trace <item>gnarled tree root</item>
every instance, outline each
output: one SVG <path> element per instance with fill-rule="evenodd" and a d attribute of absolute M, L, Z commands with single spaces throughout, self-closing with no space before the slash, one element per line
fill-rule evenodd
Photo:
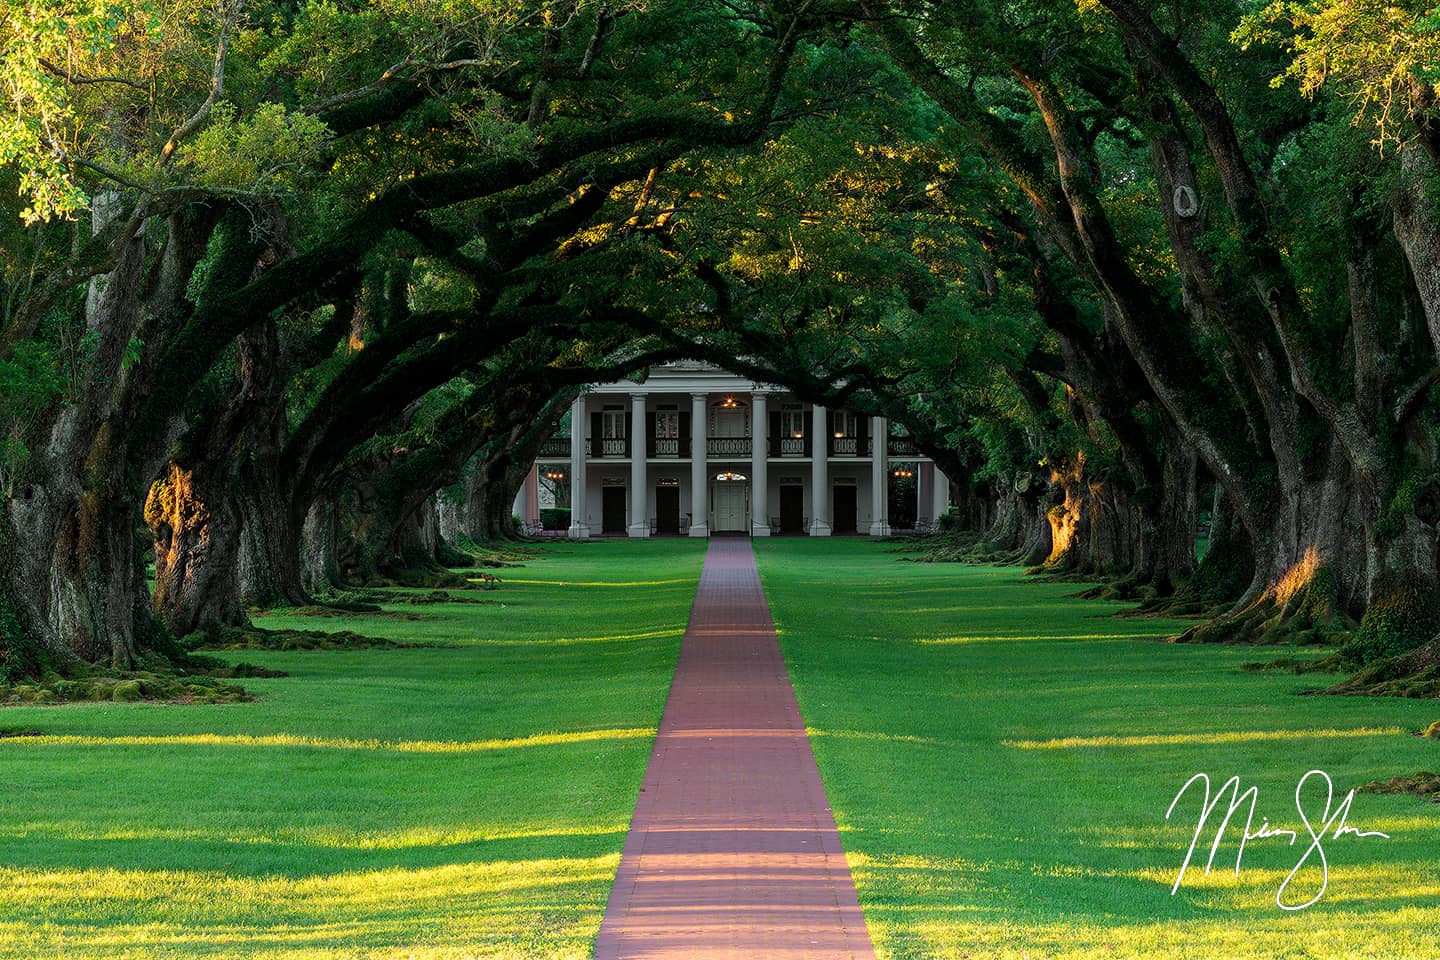
<path fill-rule="evenodd" d="M 1323 694 L 1344 695 L 1389 696 L 1426 699 L 1440 699 L 1440 637 L 1405 653 L 1384 659 L 1366 667 L 1352 677 L 1318 692 Z"/>
<path fill-rule="evenodd" d="M 1408 794 L 1424 798 L 1432 802 L 1440 802 L 1440 773 L 1419 770 L 1413 777 L 1395 777 L 1384 780 L 1376 780 L 1357 788 L 1357 792 L 1381 794 Z"/>

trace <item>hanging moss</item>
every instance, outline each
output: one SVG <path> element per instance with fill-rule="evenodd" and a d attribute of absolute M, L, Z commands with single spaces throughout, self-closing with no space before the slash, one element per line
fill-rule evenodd
<path fill-rule="evenodd" d="M 8 684 L 37 676 L 41 668 L 41 658 L 26 630 L 17 606 L 6 592 L 0 591 L 0 684 Z"/>

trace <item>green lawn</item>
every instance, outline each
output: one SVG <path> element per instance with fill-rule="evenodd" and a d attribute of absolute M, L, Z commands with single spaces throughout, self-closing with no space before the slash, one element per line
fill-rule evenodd
<path fill-rule="evenodd" d="M 586 957 L 598 926 L 694 592 L 703 543 L 674 540 L 564 545 L 506 577 L 493 605 L 393 606 L 427 618 L 266 618 L 267 625 L 343 629 L 446 647 L 348 652 L 238 653 L 230 656 L 291 671 L 286 679 L 246 681 L 264 701 L 230 706 L 87 705 L 0 708 L 0 728 L 41 730 L 46 736 L 0 740 L 0 958 L 194 957 L 355 958 Z M 1193 866 L 1178 896 L 1168 894 L 1193 826 L 1163 821 L 1172 796 L 1193 773 L 1240 774 L 1261 788 L 1261 814 L 1292 828 L 1294 782 L 1309 768 L 1327 769 L 1341 791 L 1372 778 L 1440 766 L 1440 744 L 1407 735 L 1440 716 L 1434 702 L 1296 697 L 1312 678 L 1240 673 L 1237 665 L 1266 651 L 1158 645 L 1167 623 L 1109 617 L 1115 606 L 1064 599 L 1076 587 L 1023 582 L 1018 570 L 902 563 L 883 546 L 861 540 L 759 542 L 767 591 L 875 940 L 885 957 L 1433 958 L 1440 929 L 1440 808 L 1406 797 L 1357 796 L 1350 823 L 1391 833 L 1394 840 L 1331 840 L 1329 892 L 1310 910 L 1282 914 L 1272 899 L 1299 852 L 1272 839 L 1252 841 L 1237 881 L 1228 840 L 1209 878 Z"/>
<path fill-rule="evenodd" d="M 1440 703 L 1295 696 L 1317 678 L 1240 673 L 1238 664 L 1281 652 L 1154 643 L 1173 626 L 1155 620 L 1110 618 L 1114 605 L 1065 599 L 1075 586 L 1025 582 L 1017 569 L 902 563 L 882 546 L 858 540 L 785 540 L 756 542 L 766 589 L 871 931 L 883 957 L 1088 958 L 1435 958 L 1440 934 L 1440 807 L 1407 797 L 1356 795 L 1350 825 L 1391 833 L 1393 840 L 1342 838 L 1324 845 L 1330 864 L 1329 890 L 1318 905 L 1284 913 L 1274 903 L 1276 890 L 1303 850 L 1276 839 L 1250 841 L 1238 881 L 1233 873 L 1236 844 L 1228 837 L 1208 878 L 1193 866 L 1178 894 L 1169 893 L 1193 830 L 1197 798 L 1187 795 L 1183 823 L 1165 822 L 1164 813 L 1183 782 L 1203 770 L 1219 783 L 1236 773 L 1260 788 L 1259 816 L 1291 829 L 1301 827 L 1293 805 L 1296 781 L 1312 767 L 1329 772 L 1339 793 L 1373 778 L 1440 767 L 1440 743 L 1408 735 L 1440 717 Z M 1289 892 L 1307 900 L 1319 872 L 1307 872 Z"/>
<path fill-rule="evenodd" d="M 447 648 L 342 652 L 238 653 L 229 656 L 289 671 L 285 679 L 245 681 L 264 701 L 230 706 L 88 705 L 0 708 L 0 728 L 40 730 L 46 738 L 0 738 L 0 958 L 218 957 L 263 958 L 588 957 L 616 865 L 693 597 L 704 544 L 681 541 L 554 546 L 547 558 L 507 572 L 494 605 L 395 606 L 429 619 L 265 617 L 265 625 L 351 630 L 401 640 L 438 642 Z"/>

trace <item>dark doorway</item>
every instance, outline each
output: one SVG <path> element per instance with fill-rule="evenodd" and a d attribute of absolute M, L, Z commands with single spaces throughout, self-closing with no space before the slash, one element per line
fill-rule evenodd
<path fill-rule="evenodd" d="M 602 533 L 626 533 L 626 506 L 627 488 L 619 486 L 607 486 L 602 488 Z"/>
<path fill-rule="evenodd" d="M 656 488 L 655 494 L 656 500 L 656 532 L 660 534 L 680 534 L 679 486 L 661 486 Z"/>
<path fill-rule="evenodd" d="M 780 532 L 796 534 L 804 532 L 803 500 L 803 487 L 799 485 L 784 485 L 779 488 L 780 498 Z"/>
<path fill-rule="evenodd" d="M 901 473 L 909 472 L 911 476 L 888 476 L 888 518 L 893 530 L 910 530 L 915 527 L 917 516 L 917 486 L 916 479 L 913 475 L 913 468 L 907 467 Z"/>
<path fill-rule="evenodd" d="M 852 534 L 857 532 L 857 487 L 852 485 L 842 486 L 837 485 L 833 489 L 833 516 L 832 533 L 839 534 Z"/>

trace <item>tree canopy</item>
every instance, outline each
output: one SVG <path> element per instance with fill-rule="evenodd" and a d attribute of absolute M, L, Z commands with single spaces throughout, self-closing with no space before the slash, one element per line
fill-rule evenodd
<path fill-rule="evenodd" d="M 0 303 L 1 673 L 19 674 L 52 657 L 113 664 L 174 655 L 173 637 L 245 622 L 245 601 L 302 603 L 359 570 L 398 559 L 434 491 L 469 482 L 478 497 L 477 533 L 507 537 L 512 493 L 578 389 L 671 359 L 697 358 L 898 423 L 959 485 L 962 522 L 981 528 L 960 552 L 1110 579 L 1114 594 L 1208 615 L 1190 638 L 1344 640 L 1351 663 L 1370 663 L 1423 645 L 1436 633 L 1440 310 L 1436 8 L 1423 2 L 1141 3 L 1107 0 L 887 4 L 874 0 L 212 2 L 0 3 Z M 335 562 L 336 520 L 364 530 L 371 555 Z M 1203 513 L 1212 548 L 1198 566 L 1193 545 Z"/>

